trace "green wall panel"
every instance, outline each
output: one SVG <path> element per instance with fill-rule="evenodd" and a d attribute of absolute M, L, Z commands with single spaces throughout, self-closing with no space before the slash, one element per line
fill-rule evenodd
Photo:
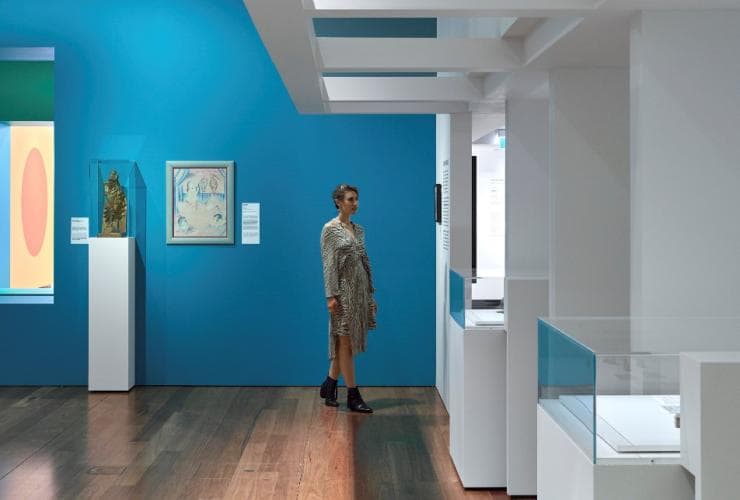
<path fill-rule="evenodd" d="M 50 61 L 0 61 L 0 121 L 53 121 L 54 109 L 53 101 L 54 93 L 54 63 Z"/>

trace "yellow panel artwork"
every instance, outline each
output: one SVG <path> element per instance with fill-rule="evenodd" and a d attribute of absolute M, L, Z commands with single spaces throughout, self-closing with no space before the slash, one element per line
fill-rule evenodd
<path fill-rule="evenodd" d="M 22 125 L 12 124 L 10 131 L 10 287 L 25 289 L 53 287 L 53 281 L 54 199 L 54 132 L 53 125 Z"/>

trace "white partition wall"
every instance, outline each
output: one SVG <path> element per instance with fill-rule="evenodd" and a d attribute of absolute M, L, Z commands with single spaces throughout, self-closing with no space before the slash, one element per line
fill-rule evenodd
<path fill-rule="evenodd" d="M 89 376 L 88 385 L 90 391 L 128 391 L 135 383 L 135 238 L 89 238 Z"/>
<path fill-rule="evenodd" d="M 740 60 L 737 56 L 740 45 L 740 11 L 643 12 L 633 20 L 630 45 L 632 173 L 632 314 L 640 316 L 737 316 L 740 312 L 740 227 L 738 223 L 740 174 L 738 127 L 740 119 Z"/>
<path fill-rule="evenodd" d="M 449 410 L 448 388 L 451 369 L 450 364 L 450 340 L 448 309 L 448 280 L 450 265 L 461 270 L 469 269 L 471 265 L 472 243 L 472 223 L 471 219 L 472 203 L 471 195 L 472 187 L 472 145 L 471 141 L 472 127 L 472 115 L 468 113 L 458 113 L 449 115 L 443 114 L 437 116 L 437 182 L 443 185 L 443 204 L 448 203 L 443 210 L 443 223 L 437 226 L 436 251 L 436 290 L 437 294 L 436 333 L 436 386 L 443 401 Z"/>
<path fill-rule="evenodd" d="M 445 219 L 441 224 L 435 224 L 436 231 L 436 344 L 435 385 L 445 405 L 448 406 L 447 395 L 448 376 L 447 335 L 448 297 L 448 271 L 449 253 L 445 241 L 445 230 L 442 224 L 446 223 Z M 450 114 L 437 114 L 436 119 L 436 183 L 444 186 L 448 183 L 450 151 Z M 443 196 L 443 203 L 448 202 L 447 192 Z"/>
<path fill-rule="evenodd" d="M 629 106 L 629 82 L 627 70 L 622 68 L 586 68 L 582 69 L 559 69 L 550 71 L 550 278 L 550 316 L 612 316 L 629 314 L 630 233 Z"/>

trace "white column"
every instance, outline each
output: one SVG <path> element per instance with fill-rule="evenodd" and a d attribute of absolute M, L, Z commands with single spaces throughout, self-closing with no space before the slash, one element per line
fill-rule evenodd
<path fill-rule="evenodd" d="M 740 11 L 735 11 L 642 12 L 633 21 L 630 45 L 632 172 L 632 306 L 634 315 L 657 316 L 736 316 L 740 311 L 740 225 L 739 221 L 740 207 L 740 143 L 738 139 L 740 62 Z"/>
<path fill-rule="evenodd" d="M 540 277 L 547 276 L 549 272 L 549 153 L 548 101 L 544 99 L 511 99 L 507 101 L 506 118 L 506 277 Z"/>
<path fill-rule="evenodd" d="M 511 99 L 507 101 L 506 194 L 506 245 L 505 328 L 507 333 L 506 378 L 506 431 L 507 439 L 506 482 L 508 495 L 535 495 L 537 491 L 537 445 L 536 412 L 538 395 L 537 378 L 537 316 L 547 316 L 548 308 L 549 241 L 549 153 L 548 102 L 544 99 Z"/>
<path fill-rule="evenodd" d="M 505 289 L 505 329 L 507 333 L 506 352 L 506 431 L 507 443 L 506 450 L 507 494 L 512 495 L 537 495 L 537 450 L 536 411 L 538 400 L 537 318 L 547 316 L 548 302 L 548 278 L 507 278 Z"/>
<path fill-rule="evenodd" d="M 550 277 L 550 314 L 554 316 L 609 316 L 629 314 L 630 234 L 629 119 L 629 83 L 627 70 L 620 68 L 587 68 L 583 69 L 559 69 L 550 71 Z"/>

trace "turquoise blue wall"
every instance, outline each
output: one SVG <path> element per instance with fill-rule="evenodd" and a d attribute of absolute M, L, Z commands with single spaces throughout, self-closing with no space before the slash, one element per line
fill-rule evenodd
<path fill-rule="evenodd" d="M 69 218 L 88 214 L 87 165 L 91 158 L 123 158 L 138 161 L 147 189 L 146 239 L 139 249 L 142 264 L 137 345 L 137 383 L 146 384 L 314 385 L 324 378 L 326 367 L 326 319 L 319 249 L 319 233 L 324 222 L 335 215 L 329 193 L 339 181 L 359 185 L 362 204 L 356 220 L 365 226 L 379 304 L 379 329 L 371 333 L 369 351 L 358 357 L 359 382 L 366 385 L 432 385 L 434 381 L 434 230 L 432 196 L 435 155 L 435 124 L 433 116 L 298 116 L 241 0 L 87 1 L 0 0 L 0 46 L 55 46 L 56 203 L 55 305 L 0 305 L 0 384 L 87 384 L 87 247 L 69 245 Z M 262 202 L 262 246 L 166 246 L 164 204 L 165 160 L 236 160 L 236 200 Z"/>

